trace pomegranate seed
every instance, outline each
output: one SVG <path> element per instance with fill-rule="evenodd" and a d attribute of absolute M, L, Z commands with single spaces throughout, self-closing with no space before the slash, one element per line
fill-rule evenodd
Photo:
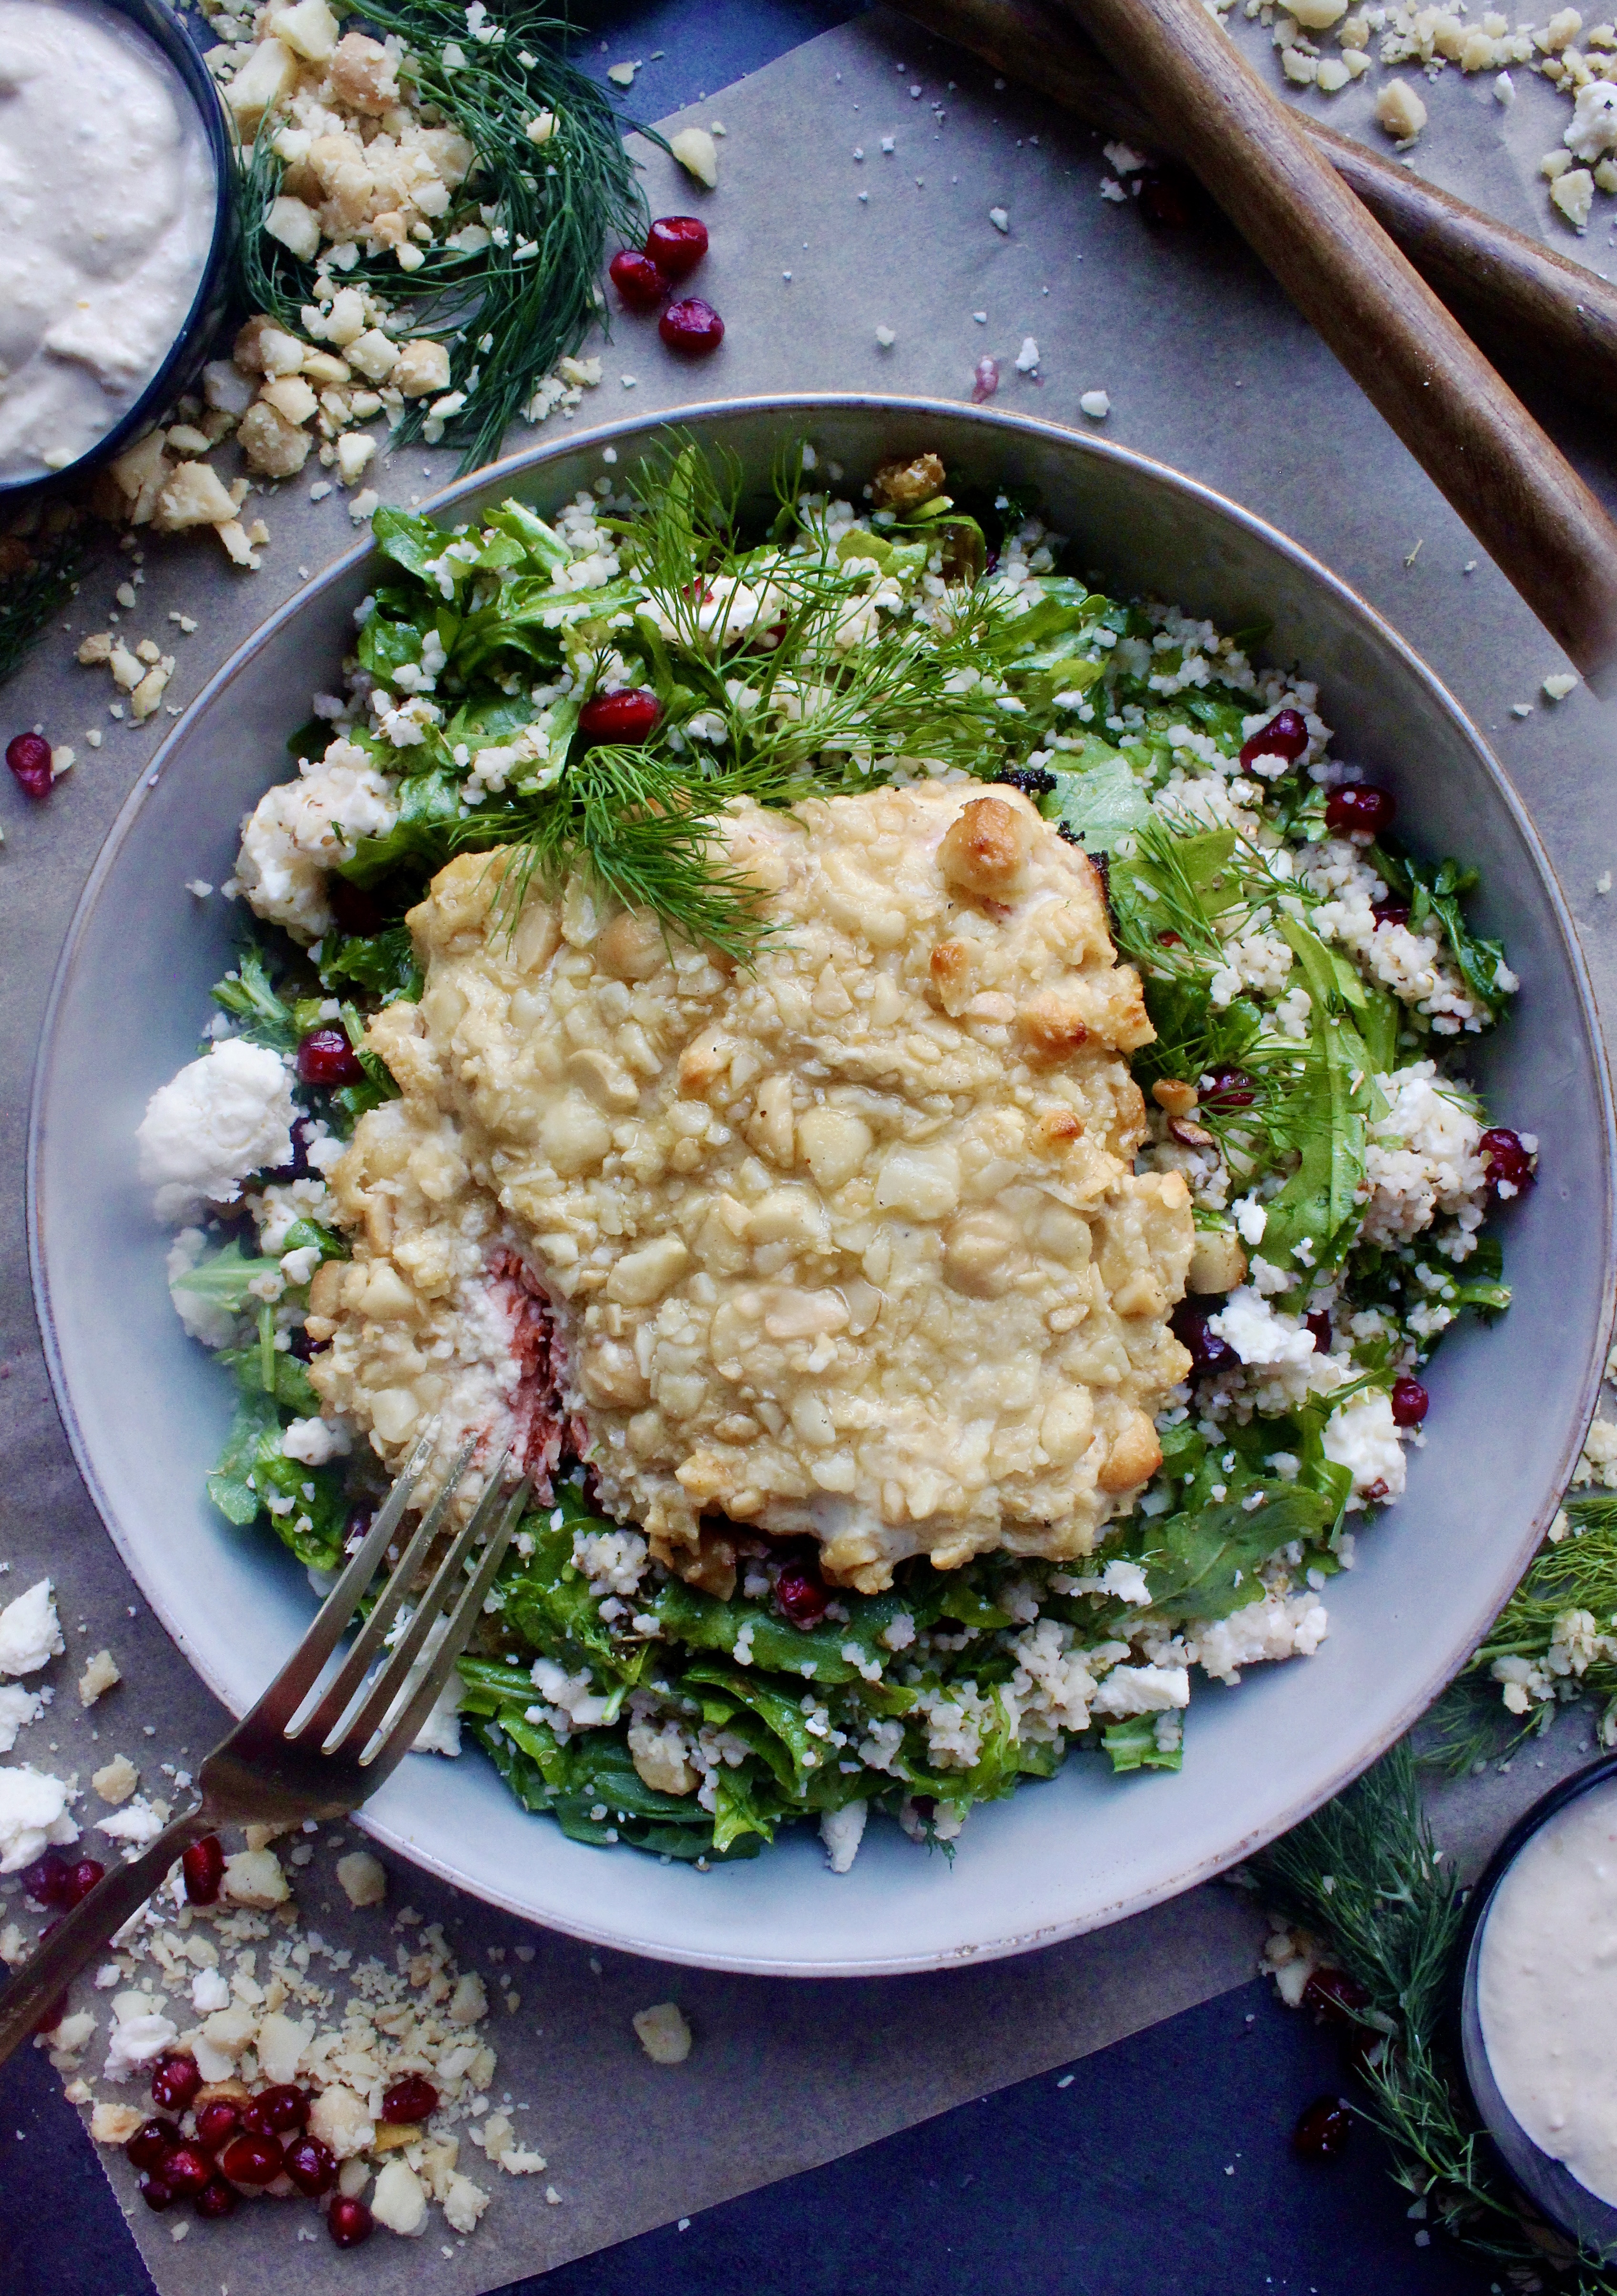
<path fill-rule="evenodd" d="M 984 356 L 975 365 L 970 402 L 981 405 L 997 393 L 999 381 L 999 370 L 997 361 L 990 356 Z"/>
<path fill-rule="evenodd" d="M 175 2121 L 155 2117 L 144 2121 L 125 2145 L 126 2155 L 137 2170 L 155 2170 L 174 2149 L 183 2142 L 180 2131 Z"/>
<path fill-rule="evenodd" d="M 1394 1381 L 1391 1397 L 1391 1415 L 1396 1425 L 1406 1427 L 1417 1427 L 1425 1420 L 1430 1406 L 1430 1398 L 1424 1385 L 1414 1378 L 1401 1375 Z"/>
<path fill-rule="evenodd" d="M 1322 2161 L 1336 2158 L 1344 2149 L 1351 2131 L 1351 2115 L 1335 2096 L 1322 2096 L 1308 2106 L 1299 2118 L 1292 2135 L 1292 2149 L 1300 2158 Z"/>
<path fill-rule="evenodd" d="M 232 2185 L 219 2178 L 216 2177 L 194 2195 L 193 2206 L 197 2215 L 206 2220 L 216 2220 L 230 2217 L 239 2205 L 239 2195 Z"/>
<path fill-rule="evenodd" d="M 1302 1318 L 1305 1328 L 1314 1338 L 1317 1353 L 1322 1356 L 1329 1353 L 1333 1336 L 1331 1320 L 1327 1312 L 1320 1310 L 1309 1313 Z"/>
<path fill-rule="evenodd" d="M 349 1086 L 364 1081 L 365 1071 L 343 1029 L 324 1027 L 310 1031 L 299 1044 L 296 1058 L 297 1074 L 305 1084 L 329 1088 Z"/>
<path fill-rule="evenodd" d="M 1175 1308 L 1170 1321 L 1175 1335 L 1191 1355 L 1193 1377 L 1201 1378 L 1215 1374 L 1236 1362 L 1235 1352 L 1227 1341 L 1210 1329 L 1210 1310 L 1187 1300 Z"/>
<path fill-rule="evenodd" d="M 330 2190 L 338 2172 L 334 2155 L 322 2141 L 309 2135 L 301 2135 L 287 2146 L 284 2155 L 285 2174 L 305 2196 L 316 2200 Z"/>
<path fill-rule="evenodd" d="M 73 1863 L 68 1869 L 63 1887 L 65 1907 L 70 1910 L 87 1896 L 104 1876 L 106 1869 L 103 1863 L 92 1857 L 84 1857 Z"/>
<path fill-rule="evenodd" d="M 182 2143 L 172 2149 L 160 2166 L 159 2174 L 177 2191 L 193 2195 L 199 2194 L 215 2180 L 214 2162 L 204 2150 L 193 2144 Z"/>
<path fill-rule="evenodd" d="M 1165 947 L 1180 947 L 1184 945 L 1182 937 L 1170 928 L 1159 932 L 1156 937 L 1159 945 Z"/>
<path fill-rule="evenodd" d="M 1285 707 L 1243 743 L 1238 760 L 1243 769 L 1250 772 L 1258 758 L 1279 758 L 1293 765 L 1303 755 L 1309 739 L 1304 718 L 1296 709 Z"/>
<path fill-rule="evenodd" d="M 609 275 L 627 308 L 646 312 L 656 308 L 669 292 L 670 282 L 648 254 L 625 250 L 613 256 L 609 266 Z"/>
<path fill-rule="evenodd" d="M 1200 1102 L 1202 1109 L 1234 1110 L 1252 1106 L 1258 1095 L 1254 1080 L 1247 1073 L 1230 1067 L 1212 1072 L 1207 1083 L 1201 1088 Z"/>
<path fill-rule="evenodd" d="M 709 250 L 708 229 L 699 218 L 687 216 L 671 216 L 653 220 L 647 234 L 644 253 L 669 280 L 681 280 L 693 271 Z"/>
<path fill-rule="evenodd" d="M 242 2111 L 241 2128 L 253 2135 L 279 2135 L 302 2127 L 308 2116 L 308 2100 L 302 2090 L 294 2086 L 283 2084 L 268 2087 L 256 2095 Z"/>
<path fill-rule="evenodd" d="M 225 1854 L 218 1835 L 209 1834 L 187 1849 L 183 1855 L 182 1865 L 186 1900 L 193 1905 L 208 1905 L 217 1901 L 222 1886 L 225 1866 Z"/>
<path fill-rule="evenodd" d="M 1151 168 L 1137 177 L 1137 197 L 1141 211 L 1153 225 L 1171 229 L 1187 229 L 1195 219 L 1196 209 L 1202 204 L 1198 183 L 1186 170 L 1176 168 Z"/>
<path fill-rule="evenodd" d="M 1408 905 L 1391 900 L 1373 905 L 1372 914 L 1375 925 L 1408 925 L 1411 913 Z"/>
<path fill-rule="evenodd" d="M 659 333 L 669 348 L 690 356 L 703 356 L 718 348 L 725 332 L 724 322 L 716 310 L 703 299 L 692 297 L 672 304 L 663 313 L 659 322 Z"/>
<path fill-rule="evenodd" d="M 147 2206 L 154 2211 L 161 2212 L 172 2206 L 178 2196 L 175 2188 L 155 2171 L 142 2176 L 139 2180 L 139 2191 Z"/>
<path fill-rule="evenodd" d="M 52 754 L 50 743 L 36 733 L 27 732 L 14 736 L 6 748 L 5 760 L 24 793 L 35 800 L 41 800 L 48 794 L 52 786 Z"/>
<path fill-rule="evenodd" d="M 1320 1967 L 1311 1973 L 1304 1988 L 1303 2002 L 1333 2023 L 1358 2026 L 1355 2012 L 1367 2005 L 1369 1997 L 1363 1988 L 1343 1970 Z"/>
<path fill-rule="evenodd" d="M 327 2212 L 328 2227 L 332 2242 L 341 2249 L 358 2245 L 369 2237 L 373 2228 L 373 2219 L 370 2210 L 362 2201 L 340 2195 L 332 2200 Z"/>
<path fill-rule="evenodd" d="M 283 2164 L 282 2149 L 271 2136 L 240 2133 L 225 2147 L 218 2164 L 224 2175 L 235 2183 L 256 2186 L 268 2185 L 282 2172 Z"/>
<path fill-rule="evenodd" d="M 1345 785 L 1332 791 L 1326 805 L 1326 827 L 1339 833 L 1375 840 L 1383 834 L 1391 826 L 1398 810 L 1392 793 L 1371 784 Z"/>
<path fill-rule="evenodd" d="M 1383 1479 L 1379 1478 L 1363 1489 L 1361 1496 L 1367 1505 L 1380 1505 L 1388 1496 L 1388 1486 Z"/>
<path fill-rule="evenodd" d="M 774 1588 L 776 1605 L 786 1619 L 800 1629 L 807 1630 L 818 1625 L 825 1615 L 829 1599 L 824 1585 L 815 1574 L 799 1565 L 788 1564 L 779 1573 Z"/>
<path fill-rule="evenodd" d="M 335 873 L 327 877 L 324 887 L 327 900 L 338 922 L 346 935 L 370 937 L 383 930 L 386 922 L 383 912 L 372 895 Z"/>
<path fill-rule="evenodd" d="M 20 1878 L 25 1893 L 38 1905 L 59 1909 L 64 1908 L 69 1902 L 66 1893 L 70 1869 L 69 1862 L 59 1850 L 53 1849 L 44 1852 L 41 1857 L 24 1869 Z"/>
<path fill-rule="evenodd" d="M 431 2083 L 418 2074 L 411 2074 L 391 2085 L 384 2093 L 381 2115 L 382 2122 L 400 2125 L 423 2122 L 439 2108 L 439 2092 Z"/>
<path fill-rule="evenodd" d="M 236 2134 L 241 2125 L 241 2108 L 234 2101 L 227 2098 L 215 2098 L 198 2107 L 195 2116 L 197 2140 L 210 2152 L 217 2152 Z"/>
<path fill-rule="evenodd" d="M 157 2059 L 152 2076 L 151 2093 L 154 2102 L 167 2112 L 183 2112 L 191 2103 L 202 2082 L 201 2073 L 193 2058 L 177 2052 L 166 2052 Z"/>
<path fill-rule="evenodd" d="M 596 695 L 583 705 L 579 714 L 579 732 L 587 741 L 628 743 L 644 742 L 653 731 L 661 716 L 661 705 L 657 696 L 647 689 L 628 689 Z"/>
<path fill-rule="evenodd" d="M 1490 1190 L 1497 1193 L 1502 1183 L 1518 1191 L 1532 1186 L 1535 1177 L 1531 1157 L 1519 1135 L 1506 1128 L 1493 1128 L 1482 1132 L 1479 1144 Z"/>

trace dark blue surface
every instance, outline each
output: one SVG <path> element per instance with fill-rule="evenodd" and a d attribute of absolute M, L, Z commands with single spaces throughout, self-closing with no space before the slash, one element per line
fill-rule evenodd
<path fill-rule="evenodd" d="M 507 2290 L 509 2296 L 1483 2296 L 1493 2276 L 1438 2240 L 1421 2249 L 1375 2138 L 1360 2128 L 1335 2162 L 1308 2165 L 1292 2156 L 1288 2134 L 1302 2106 L 1342 2084 L 1336 2036 L 1308 2016 L 1279 2008 L 1269 1987 L 1256 1981 L 1079 2062 L 1066 2088 L 1050 2073 L 956 2110 L 851 2156 L 643 2237 Z M 151 2283 L 44 2059 L 29 2052 L 0 2072 L 0 2134 L 13 2163 L 0 2192 L 0 2296 L 150 2296 Z M 50 2191 L 50 2234 L 37 2243 L 27 2223 L 29 2189 Z M 385 2285 L 383 2245 L 357 2260 L 356 2285 Z"/>
<path fill-rule="evenodd" d="M 1254 1983 L 1079 2062 L 1063 2090 L 1054 2073 L 996 2094 L 842 2160 L 591 2258 L 505 2292 L 511 2296 L 1484 2296 L 1492 2275 L 1437 2242 L 1422 2250 L 1373 2138 L 1360 2130 L 1342 2160 L 1319 2167 L 1296 2161 L 1287 2140 L 1299 2110 L 1341 2082 L 1335 2039 Z M 54 2073 L 30 2050 L 0 2070 L 0 2141 L 12 2162 L 0 2185 L 0 2296 L 153 2296 L 152 2284 Z M 864 0 L 627 0 L 590 11 L 578 60 L 600 77 L 612 61 L 646 60 L 620 108 L 631 119 L 653 119 L 713 92 L 858 12 Z M 387 2286 L 385 2234 L 356 2259 L 355 2288 Z"/>

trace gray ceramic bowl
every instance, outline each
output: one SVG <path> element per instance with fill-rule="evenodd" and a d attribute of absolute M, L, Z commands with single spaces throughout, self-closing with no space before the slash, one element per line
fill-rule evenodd
<path fill-rule="evenodd" d="M 1285 537 L 1182 477 L 1100 440 L 983 410 L 850 398 L 738 403 L 687 412 L 685 430 L 734 453 L 762 494 L 782 436 L 804 435 L 856 474 L 892 453 L 933 448 L 969 483 L 1033 492 L 1113 586 L 1169 597 L 1232 628 L 1272 616 L 1271 655 L 1317 676 L 1341 751 L 1394 789 L 1412 841 L 1482 866 L 1481 925 L 1503 937 L 1524 984 L 1513 1023 L 1478 1052 L 1478 1076 L 1501 1120 L 1542 1136 L 1542 1177 L 1506 1222 L 1514 1308 L 1492 1329 L 1458 1329 L 1432 1369 L 1432 1411 L 1403 1504 L 1360 1542 L 1358 1568 L 1332 1587 L 1330 1639 L 1314 1660 L 1252 1669 L 1240 1690 L 1197 1689 L 1181 1775 L 1112 1779 L 1091 1759 L 973 1816 L 951 1866 L 876 1825 L 847 1877 L 830 1876 L 811 1833 L 712 1874 L 574 1843 L 517 1809 L 480 1757 L 406 1761 L 365 1816 L 377 1839 L 489 1900 L 593 1940 L 688 1964 L 807 1976 L 898 1972 L 1025 1950 L 1139 1911 L 1229 1866 L 1334 1793 L 1407 1727 L 1460 1665 L 1512 1587 L 1568 1482 L 1598 1384 L 1613 1278 L 1612 1107 L 1596 1021 L 1570 921 L 1530 824 L 1482 741 L 1434 678 L 1363 602 Z M 303 1572 L 265 1536 L 232 1530 L 202 1496 L 229 1408 L 223 1375 L 182 1334 L 165 1294 L 161 1247 L 135 1177 L 133 1136 L 149 1094 L 193 1054 L 211 984 L 232 957 L 233 912 L 185 894 L 184 880 L 229 875 L 241 816 L 286 768 L 285 742 L 317 688 L 331 687 L 372 568 L 362 548 L 302 590 L 225 667 L 177 725 L 122 815 L 88 884 L 58 972 L 38 1068 L 29 1168 L 37 1303 L 58 1398 L 80 1465 L 110 1529 L 154 1609 L 212 1689 L 240 1712 L 281 1661 L 314 1607 Z M 631 422 L 515 458 L 443 496 L 439 512 L 462 519 L 513 492 L 550 511 L 601 474 L 608 445 L 622 473 L 659 426 Z"/>

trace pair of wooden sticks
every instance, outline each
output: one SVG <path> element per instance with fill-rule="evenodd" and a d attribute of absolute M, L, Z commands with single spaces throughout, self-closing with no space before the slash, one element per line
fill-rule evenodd
<path fill-rule="evenodd" d="M 1483 356 L 1465 328 L 1511 357 L 1531 362 L 1603 411 L 1617 394 L 1617 288 L 1272 96 L 1199 0 L 897 0 L 907 14 L 1110 135 L 1180 159 L 1191 167 L 1579 668 L 1592 678 L 1617 661 L 1617 529 L 1591 492 Z"/>

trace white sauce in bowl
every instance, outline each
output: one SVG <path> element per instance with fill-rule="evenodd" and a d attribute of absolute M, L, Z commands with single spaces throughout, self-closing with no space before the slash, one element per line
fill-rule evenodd
<path fill-rule="evenodd" d="M 1487 2058 L 1505 2103 L 1524 2132 L 1596 2196 L 1617 2206 L 1617 1781 L 1588 1791 L 1543 1825 L 1512 1864 L 1491 1900 L 1482 1929 L 1478 1969 L 1478 2007 Z"/>
<path fill-rule="evenodd" d="M 181 78 L 151 39 L 95 0 L 0 0 L 0 483 L 44 477 L 86 455 L 134 405 L 182 331 L 205 267 L 216 220 L 217 177 L 201 119 Z"/>

